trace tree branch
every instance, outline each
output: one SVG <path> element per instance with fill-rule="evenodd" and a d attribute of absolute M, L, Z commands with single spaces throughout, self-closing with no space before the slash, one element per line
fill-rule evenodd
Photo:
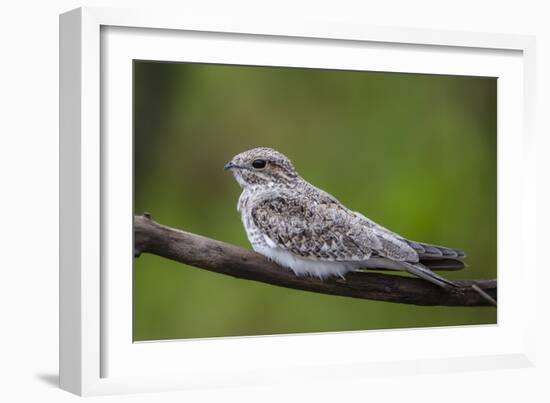
<path fill-rule="evenodd" d="M 400 303 L 421 305 L 462 306 L 492 306 L 491 298 L 496 300 L 497 290 L 496 280 L 472 280 L 454 281 L 460 288 L 455 291 L 447 291 L 421 279 L 373 272 L 352 272 L 347 274 L 345 279 L 330 279 L 322 280 L 310 277 L 297 277 L 293 272 L 270 261 L 258 253 L 222 242 L 161 225 L 152 220 L 148 213 L 134 217 L 135 253 L 136 258 L 142 253 L 150 253 L 206 270 L 248 280 L 252 280 L 283 287 L 325 294 Z"/>

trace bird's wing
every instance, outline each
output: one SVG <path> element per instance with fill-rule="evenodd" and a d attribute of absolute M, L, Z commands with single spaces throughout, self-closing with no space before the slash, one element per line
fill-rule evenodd
<path fill-rule="evenodd" d="M 394 238 L 401 242 L 405 243 L 417 253 L 420 261 L 458 261 L 460 268 L 464 268 L 464 264 L 460 262 L 466 257 L 465 253 L 457 249 L 409 240 L 398 234 L 389 230 L 386 228 L 357 212 L 353 212 L 355 214 L 363 219 L 366 225 L 372 227 L 375 232 L 381 233 L 393 239 Z M 453 268 L 459 268 L 458 265 L 453 265 Z"/>
<path fill-rule="evenodd" d="M 360 216 L 355 214 L 330 198 L 313 200 L 300 195 L 287 195 L 280 193 L 263 198 L 255 203 L 251 210 L 252 218 L 257 228 L 264 236 L 268 244 L 287 250 L 299 256 L 315 259 L 337 261 L 360 261 L 368 259 L 374 251 L 379 256 L 399 261 L 418 262 L 418 256 L 415 251 L 404 242 L 389 234 L 372 227 L 365 225 Z"/>
<path fill-rule="evenodd" d="M 457 260 L 461 260 L 465 258 L 466 254 L 462 251 L 452 248 L 424 243 L 416 242 L 410 240 L 402 239 L 406 242 L 417 252 L 421 260 L 437 260 L 444 259 Z"/>

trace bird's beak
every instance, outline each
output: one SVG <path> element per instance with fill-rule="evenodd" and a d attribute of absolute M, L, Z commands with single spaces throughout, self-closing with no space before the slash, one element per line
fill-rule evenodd
<path fill-rule="evenodd" d="M 226 171 L 231 169 L 237 166 L 232 162 L 231 161 L 229 162 L 228 163 L 224 165 L 224 170 L 226 170 Z"/>

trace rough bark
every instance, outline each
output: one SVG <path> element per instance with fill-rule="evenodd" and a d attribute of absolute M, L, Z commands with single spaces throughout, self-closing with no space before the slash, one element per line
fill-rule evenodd
<path fill-rule="evenodd" d="M 325 294 L 373 300 L 429 306 L 488 306 L 495 305 L 497 293 L 497 280 L 470 280 L 454 281 L 460 287 L 455 291 L 448 291 L 421 279 L 408 277 L 396 274 L 389 274 L 374 272 L 356 272 L 348 273 L 345 279 L 328 279 L 322 280 L 310 277 L 298 277 L 291 271 L 271 262 L 256 252 L 205 237 L 171 228 L 157 223 L 147 213 L 142 216 L 134 216 L 135 254 L 136 258 L 142 253 L 150 253 L 206 270 L 231 276 L 242 279 L 251 280 L 288 288 Z"/>

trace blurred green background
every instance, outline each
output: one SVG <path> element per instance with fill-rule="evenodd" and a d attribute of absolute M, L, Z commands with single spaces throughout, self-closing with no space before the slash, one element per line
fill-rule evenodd
<path fill-rule="evenodd" d="M 337 197 L 343 203 L 409 239 L 460 248 L 468 253 L 468 268 L 459 272 L 441 272 L 449 279 L 481 279 L 496 278 L 496 79 L 471 77 L 218 65 L 135 62 L 134 67 L 135 214 L 150 212 L 156 222 L 249 248 L 236 206 L 240 188 L 229 173 L 223 171 L 223 165 L 237 153 L 258 146 L 273 147 L 290 157 L 303 178 Z M 134 263 L 134 340 L 150 340 L 373 329 L 496 323 L 495 308 L 422 307 L 315 294 L 241 280 L 187 266 L 145 253 Z"/>

